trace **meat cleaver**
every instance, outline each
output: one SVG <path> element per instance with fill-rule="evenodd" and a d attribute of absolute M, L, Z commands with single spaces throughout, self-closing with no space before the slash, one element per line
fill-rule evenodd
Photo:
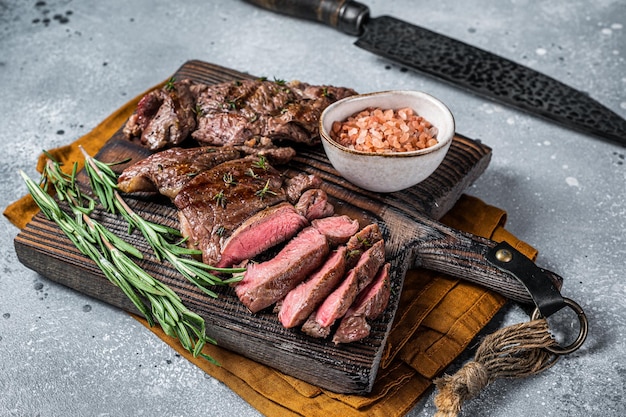
<path fill-rule="evenodd" d="M 544 118 L 569 128 L 626 146 L 626 120 L 584 93 L 554 79 L 515 62 L 462 42 L 389 16 L 372 18 L 366 5 L 350 0 L 244 0 L 261 7 L 284 14 L 325 23 L 347 34 L 359 36 L 355 44 L 359 47 L 428 75 L 432 76 L 488 98 Z"/>

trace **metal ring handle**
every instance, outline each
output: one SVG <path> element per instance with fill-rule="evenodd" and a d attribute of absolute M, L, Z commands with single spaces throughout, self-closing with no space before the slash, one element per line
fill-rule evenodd
<path fill-rule="evenodd" d="M 580 328 L 578 336 L 574 342 L 564 348 L 559 345 L 547 347 L 545 349 L 557 355 L 564 355 L 572 353 L 581 347 L 585 340 L 588 334 L 588 320 L 581 306 L 572 300 L 564 297 L 563 300 L 565 304 L 575 312 L 578 317 Z M 530 319 L 535 320 L 542 317 L 538 308 L 535 308 Z"/>

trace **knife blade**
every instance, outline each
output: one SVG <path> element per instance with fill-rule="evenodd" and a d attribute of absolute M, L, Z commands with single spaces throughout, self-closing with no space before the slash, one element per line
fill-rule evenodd
<path fill-rule="evenodd" d="M 588 95 L 555 79 L 513 61 L 455 39 L 389 16 L 371 17 L 367 5 L 351 0 L 243 0 L 250 3 L 275 12 L 326 24 L 350 35 L 359 36 L 355 45 L 380 56 L 492 100 L 541 117 L 565 127 L 626 146 L 626 120 Z"/>

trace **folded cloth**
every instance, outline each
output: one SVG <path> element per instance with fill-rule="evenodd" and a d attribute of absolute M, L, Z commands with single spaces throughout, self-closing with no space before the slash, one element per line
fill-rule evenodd
<path fill-rule="evenodd" d="M 480 287 L 443 274 L 421 269 L 413 269 L 407 273 L 399 307 L 372 392 L 367 396 L 336 394 L 296 379 L 217 346 L 209 345 L 205 347 L 206 353 L 217 360 L 222 366 L 215 366 L 190 354 L 174 339 L 168 336 L 158 327 L 152 327 L 141 317 L 133 316 L 169 345 L 208 374 L 221 381 L 266 416 L 346 417 L 375 416 L 387 417 L 404 416 L 430 387 L 433 379 L 464 351 L 472 340 L 506 302 L 502 296 Z M 531 259 L 535 259 L 537 251 L 505 230 L 506 212 L 474 197 L 463 195 L 452 209 L 440 220 L 449 226 L 497 241 L 506 241 Z M 63 164 L 69 173 L 73 162 L 83 161 L 79 144 L 92 156 L 113 135 L 133 112 L 143 94 L 130 101 L 107 118 L 91 132 L 69 145 L 48 152 Z M 5 209 L 4 214 L 16 227 L 23 228 L 39 210 L 30 197 L 25 196 Z M 44 160 L 43 155 L 39 162 L 39 170 Z"/>

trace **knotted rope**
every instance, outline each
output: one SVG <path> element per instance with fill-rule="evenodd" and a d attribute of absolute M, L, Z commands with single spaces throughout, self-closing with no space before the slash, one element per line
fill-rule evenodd
<path fill-rule="evenodd" d="M 438 391 L 434 401 L 438 410 L 434 417 L 455 417 L 459 415 L 463 403 L 478 395 L 483 388 L 498 378 L 520 378 L 536 374 L 552 366 L 558 359 L 558 355 L 547 351 L 545 347 L 552 347 L 558 345 L 549 330 L 548 324 L 545 318 L 541 318 L 501 329 L 486 337 L 477 350 L 473 361 L 469 362 L 453 375 L 446 375 L 434 381 Z"/>

